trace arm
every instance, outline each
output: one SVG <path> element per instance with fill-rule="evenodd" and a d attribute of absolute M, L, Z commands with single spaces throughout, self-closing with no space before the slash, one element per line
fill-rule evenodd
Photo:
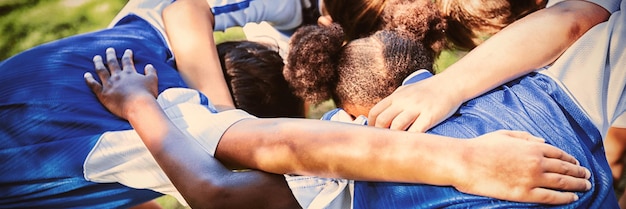
<path fill-rule="evenodd" d="M 199 90 L 207 96 L 213 102 L 216 107 L 221 110 L 234 108 L 234 104 L 222 72 L 213 35 L 214 18 L 210 6 L 206 1 L 200 0 L 178 0 L 165 8 L 162 15 L 168 40 L 170 41 L 173 52 L 176 58 L 177 67 L 182 76 L 189 85 L 191 87 Z"/>
<path fill-rule="evenodd" d="M 589 171 L 579 165 L 572 156 L 524 132 L 502 131 L 487 134 L 472 140 L 463 140 L 427 134 L 396 131 L 342 123 L 302 119 L 244 119 L 232 125 L 224 134 L 217 148 L 216 157 L 222 161 L 229 164 L 261 169 L 270 172 L 350 178 L 360 180 L 413 182 L 440 185 L 451 185 L 464 192 L 508 200 L 557 204 L 574 202 L 578 198 L 574 193 L 551 190 L 582 191 L 590 189 Z M 116 68 L 114 52 L 107 51 L 111 77 L 101 62 L 95 67 L 103 82 L 102 86 L 90 76 L 86 76 L 87 82 L 103 104 L 114 113 L 129 120 L 159 164 L 190 204 L 199 204 L 196 198 L 229 197 L 234 199 L 219 199 L 225 201 L 234 200 L 242 194 L 251 199 L 261 194 L 227 192 L 257 186 L 251 183 L 241 185 L 230 180 L 229 173 L 206 153 L 199 150 L 198 141 L 192 140 L 179 132 L 164 114 L 154 100 L 156 90 L 146 91 L 146 89 L 156 89 L 154 69 L 147 68 L 146 78 L 154 78 L 152 83 L 143 82 L 142 77 L 133 70 L 129 55 L 125 55 L 123 61 L 126 68 L 122 71 Z M 264 187 L 263 193 L 278 198 L 282 187 L 270 192 L 271 185 L 280 186 L 280 182 Z"/>
<path fill-rule="evenodd" d="M 560 204 L 574 201 L 578 198 L 574 193 L 557 191 L 551 189 L 574 190 L 582 191 L 590 188 L 591 184 L 583 179 L 590 176 L 589 172 L 573 163 L 577 161 L 562 151 L 543 143 L 526 133 L 505 131 L 491 133 L 472 140 L 461 140 L 441 136 L 380 129 L 348 124 L 314 120 L 284 119 L 247 119 L 234 124 L 223 136 L 217 148 L 216 158 L 225 163 L 260 169 L 274 173 L 284 173 L 372 181 L 385 181 L 421 183 L 454 187 L 463 192 L 514 201 Z"/>
<path fill-rule="evenodd" d="M 449 116 L 464 102 L 508 81 L 551 63 L 563 53 L 568 47 L 593 26 L 608 19 L 609 13 L 603 8 L 593 3 L 578 0 L 561 2 L 552 7 L 541 10 L 527 16 L 515 22 L 493 36 L 443 72 L 429 79 L 401 88 L 372 108 L 369 115 L 370 124 L 379 127 L 388 127 L 395 129 L 423 132 L 442 121 Z"/>
<path fill-rule="evenodd" d="M 248 208 L 252 205 L 261 208 L 295 208 L 299 207 L 285 181 L 282 175 L 269 174 L 257 171 L 243 172 L 231 172 L 199 147 L 195 142 L 180 131 L 174 125 L 167 117 L 155 100 L 157 83 L 156 71 L 150 65 L 146 67 L 146 75 L 137 74 L 133 66 L 130 51 L 125 52 L 122 61 L 124 69 L 120 69 L 116 59 L 114 50 L 107 50 L 107 59 L 111 72 L 110 75 L 99 56 L 94 59 L 96 70 L 102 81 L 102 86 L 88 73 L 85 77 L 88 84 L 103 104 L 117 115 L 127 119 L 135 129 L 155 159 L 192 208 Z"/>
<path fill-rule="evenodd" d="M 614 180 L 618 180 L 621 177 L 624 165 L 623 158 L 625 152 L 624 152 L 626 145 L 626 128 L 618 127 L 611 127 L 608 132 L 606 138 L 605 136 L 604 145 L 606 152 L 607 160 L 611 168 Z"/>

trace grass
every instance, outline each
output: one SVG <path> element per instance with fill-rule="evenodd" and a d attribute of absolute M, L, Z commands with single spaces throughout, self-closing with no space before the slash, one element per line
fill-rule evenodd
<path fill-rule="evenodd" d="M 125 3 L 125 0 L 110 0 L 106 1 L 88 0 L 0 0 L 0 29 L 2 32 L 2 39 L 0 39 L 0 60 L 4 60 L 10 56 L 37 45 L 76 34 L 88 32 L 103 28 L 109 23 L 114 16 Z"/>

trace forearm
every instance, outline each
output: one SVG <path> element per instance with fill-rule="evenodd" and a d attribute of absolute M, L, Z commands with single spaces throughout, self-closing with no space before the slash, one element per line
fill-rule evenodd
<path fill-rule="evenodd" d="M 172 50 L 175 56 L 178 69 L 182 76 L 189 85 L 191 87 L 199 90 L 207 96 L 218 109 L 233 109 L 234 105 L 221 68 L 213 35 L 213 29 L 214 21 L 210 6 L 206 1 L 200 0 L 180 0 L 173 3 L 164 10 L 163 14 L 163 18 L 168 39 L 171 44 Z"/>
<path fill-rule="evenodd" d="M 293 208 L 298 206 L 282 175 L 269 174 L 257 171 L 241 172 L 232 172 L 224 167 L 211 156 L 199 147 L 196 142 L 187 137 L 172 124 L 152 97 L 144 100 L 139 100 L 137 104 L 131 106 L 128 116 L 130 122 L 136 130 L 153 156 L 188 203 L 194 208 L 247 208 L 251 205 L 256 205 L 260 208 Z"/>
<path fill-rule="evenodd" d="M 272 119 L 262 120 L 244 120 L 235 124 L 224 134 L 217 148 L 216 157 L 222 161 L 241 165 L 274 173 L 285 173 L 360 180 L 381 181 L 396 181 L 442 185 L 452 185 L 456 176 L 440 174 L 455 174 L 458 167 L 453 166 L 461 164 L 464 143 L 460 140 L 440 136 L 387 130 L 349 124 L 312 120 Z"/>
<path fill-rule="evenodd" d="M 490 38 L 439 75 L 434 77 L 437 81 L 433 81 L 456 91 L 461 90 L 460 97 L 465 101 L 513 79 L 549 64 L 558 58 L 566 49 L 589 29 L 595 25 L 606 20 L 610 14 L 604 9 L 592 3 L 584 1 L 564 1 L 553 6 L 536 12 L 515 22 Z"/>

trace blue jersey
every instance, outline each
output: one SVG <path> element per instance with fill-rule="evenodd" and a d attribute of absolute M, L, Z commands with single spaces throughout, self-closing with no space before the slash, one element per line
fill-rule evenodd
<path fill-rule="evenodd" d="M 142 72 L 147 63 L 153 64 L 158 71 L 159 79 L 159 91 L 172 87 L 186 87 L 179 75 L 175 70 L 171 52 L 167 47 L 162 36 L 141 18 L 131 15 L 120 21 L 118 25 L 110 29 L 74 36 L 45 44 L 23 52 L 0 63 L 0 81 L 3 85 L 0 92 L 0 207 L 13 208 L 23 207 L 68 208 L 79 207 L 100 208 L 124 208 L 153 199 L 161 195 L 150 190 L 142 190 L 130 188 L 117 183 L 102 184 L 86 181 L 83 172 L 83 164 L 86 157 L 104 131 L 131 129 L 130 123 L 113 115 L 101 105 L 84 81 L 83 75 L 86 71 L 95 74 L 92 57 L 98 54 L 104 56 L 105 49 L 112 46 L 119 53 L 129 48 L 133 50 L 136 69 Z"/>
<path fill-rule="evenodd" d="M 543 74 L 533 73 L 524 77 L 508 83 L 481 96 L 464 103 L 454 115 L 440 124 L 428 131 L 428 133 L 461 138 L 472 138 L 490 132 L 502 129 L 526 131 L 536 136 L 546 139 L 546 142 L 559 148 L 572 155 L 580 161 L 581 165 L 589 169 L 592 174 L 591 179 L 592 187 L 590 191 L 577 193 L 580 199 L 568 205 L 553 206 L 559 208 L 619 208 L 612 187 L 612 175 L 606 159 L 601 135 L 598 130 L 581 110 L 554 80 Z M 462 193 L 452 187 L 446 187 L 416 184 L 361 182 L 355 182 L 355 191 L 354 208 L 358 209 L 367 208 L 512 208 L 551 207 L 551 205 L 544 205 L 512 202 Z"/>

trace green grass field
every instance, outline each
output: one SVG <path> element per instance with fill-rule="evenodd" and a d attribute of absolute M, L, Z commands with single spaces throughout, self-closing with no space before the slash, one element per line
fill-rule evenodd
<path fill-rule="evenodd" d="M 80 33 L 92 31 L 106 27 L 113 17 L 125 3 L 127 1 L 121 0 L 110 0 L 106 1 L 86 0 L 0 0 L 0 29 L 2 32 L 2 38 L 0 41 L 0 60 L 4 60 L 10 56 L 36 45 Z"/>

